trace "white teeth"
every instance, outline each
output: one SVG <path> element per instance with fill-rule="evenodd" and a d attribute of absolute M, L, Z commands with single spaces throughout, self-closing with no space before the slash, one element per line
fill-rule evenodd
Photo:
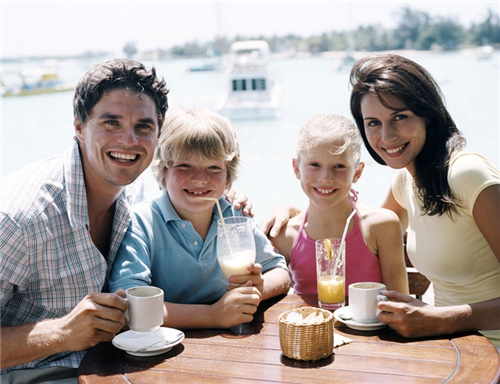
<path fill-rule="evenodd" d="M 331 193 L 335 190 L 325 190 L 317 188 L 317 189 L 320 193 L 327 194 Z"/>
<path fill-rule="evenodd" d="M 206 193 L 204 192 L 193 192 L 189 191 L 189 193 L 196 195 L 202 195 Z"/>
<path fill-rule="evenodd" d="M 404 144 L 397 148 L 393 149 L 386 149 L 387 153 L 392 154 L 396 153 L 400 151 L 404 148 L 406 144 Z"/>
<path fill-rule="evenodd" d="M 120 153 L 111 152 L 110 155 L 111 157 L 122 160 L 135 160 L 137 156 L 137 155 L 124 154 Z"/>

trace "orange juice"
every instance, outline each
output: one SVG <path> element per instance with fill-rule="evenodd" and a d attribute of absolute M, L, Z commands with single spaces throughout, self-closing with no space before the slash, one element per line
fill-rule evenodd
<path fill-rule="evenodd" d="M 321 306 L 331 304 L 340 304 L 344 303 L 345 299 L 345 278 L 342 276 L 333 276 L 325 275 L 319 277 L 317 282 L 318 288 L 318 300 L 321 304 Z"/>

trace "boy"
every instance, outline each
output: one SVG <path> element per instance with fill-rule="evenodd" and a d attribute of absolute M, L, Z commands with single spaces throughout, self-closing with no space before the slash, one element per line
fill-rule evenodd
<path fill-rule="evenodd" d="M 110 276 L 110 291 L 141 285 L 153 285 L 163 289 L 165 296 L 164 326 L 183 328 L 227 328 L 251 321 L 260 301 L 287 292 L 290 285 L 285 259 L 274 251 L 272 246 L 260 229 L 254 225 L 254 234 L 256 245 L 256 263 L 248 266 L 250 275 L 231 276 L 229 282 L 240 286 L 230 286 L 218 264 L 216 253 L 217 222 L 220 218 L 213 201 L 205 200 L 199 197 L 209 197 L 218 199 L 224 217 L 243 215 L 222 198 L 225 189 L 230 187 L 235 178 L 239 160 L 239 150 L 236 133 L 228 120 L 206 109 L 177 110 L 167 116 L 153 164 L 153 171 L 160 186 L 165 191 L 161 197 L 151 202 L 140 204 L 135 207 L 131 223 L 120 248 Z"/>

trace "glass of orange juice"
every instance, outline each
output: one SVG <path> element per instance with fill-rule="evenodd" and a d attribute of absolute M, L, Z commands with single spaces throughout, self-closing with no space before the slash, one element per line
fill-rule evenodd
<path fill-rule="evenodd" d="M 319 307 L 329 310 L 334 310 L 344 306 L 345 300 L 345 243 L 341 245 L 341 238 L 333 239 L 321 239 L 316 241 L 317 280 L 318 298 Z"/>

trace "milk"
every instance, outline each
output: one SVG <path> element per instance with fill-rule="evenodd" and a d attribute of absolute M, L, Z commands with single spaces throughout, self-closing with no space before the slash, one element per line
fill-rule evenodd
<path fill-rule="evenodd" d="M 244 250 L 246 251 L 237 252 L 231 255 L 228 255 L 218 258 L 219 264 L 224 274 L 228 278 L 234 275 L 247 275 L 251 273 L 247 269 L 247 265 L 255 263 L 255 252 L 251 250 Z"/>

